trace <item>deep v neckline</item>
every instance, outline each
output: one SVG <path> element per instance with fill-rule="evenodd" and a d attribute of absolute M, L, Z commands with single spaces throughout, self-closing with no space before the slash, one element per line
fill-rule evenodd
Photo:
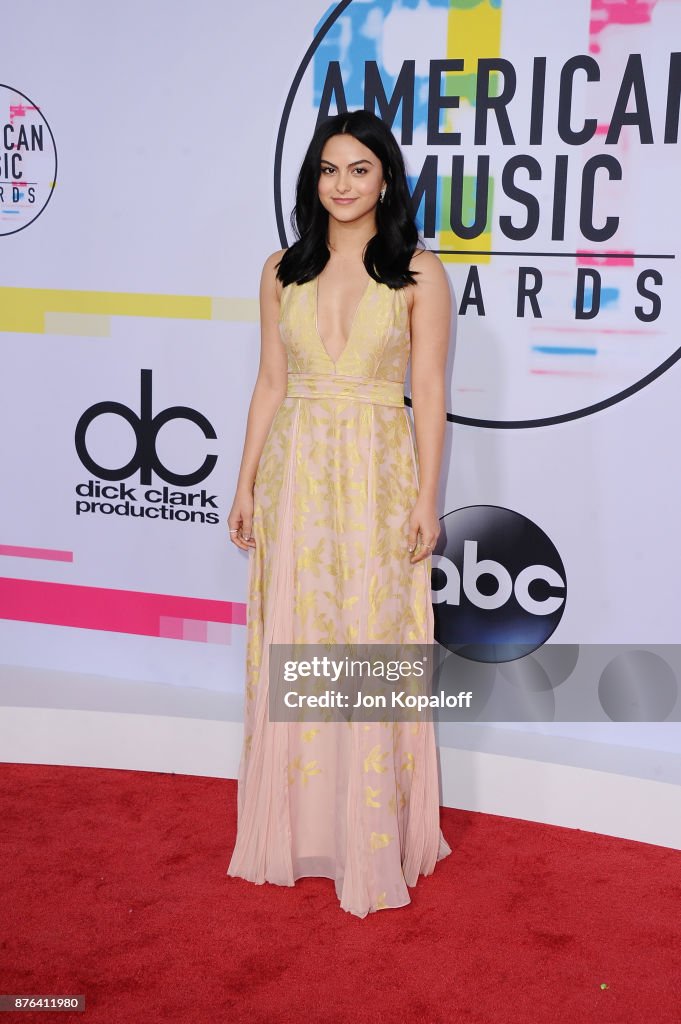
<path fill-rule="evenodd" d="M 352 320 L 349 333 L 341 352 L 337 359 L 333 360 L 326 347 L 319 331 L 318 322 L 318 290 L 319 274 L 313 281 L 314 288 L 313 293 L 313 315 L 315 334 L 322 350 L 334 367 L 338 365 L 346 353 L 353 338 L 355 326 L 358 314 L 368 293 L 371 284 L 374 279 L 368 275 L 368 281 L 356 307 Z"/>

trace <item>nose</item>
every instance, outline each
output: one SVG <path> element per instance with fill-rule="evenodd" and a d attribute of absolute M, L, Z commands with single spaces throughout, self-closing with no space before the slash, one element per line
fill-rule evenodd
<path fill-rule="evenodd" d="M 340 193 L 347 192 L 350 188 L 350 180 L 346 171 L 340 171 L 339 175 L 338 184 L 338 190 Z"/>

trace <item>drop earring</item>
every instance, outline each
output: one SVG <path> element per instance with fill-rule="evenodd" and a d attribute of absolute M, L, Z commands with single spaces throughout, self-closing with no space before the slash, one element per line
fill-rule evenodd
<path fill-rule="evenodd" d="M 381 203 L 385 200 L 384 199 L 386 191 L 386 186 L 384 185 L 380 192 L 379 199 Z"/>

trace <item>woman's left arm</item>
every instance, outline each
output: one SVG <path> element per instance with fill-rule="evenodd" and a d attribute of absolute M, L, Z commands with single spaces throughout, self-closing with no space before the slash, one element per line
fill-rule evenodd
<path fill-rule="evenodd" d="M 418 253 L 412 258 L 411 269 L 418 271 L 411 313 L 411 395 L 419 468 L 419 495 L 411 515 L 408 545 L 414 563 L 429 556 L 439 537 L 440 525 L 436 507 L 446 422 L 445 377 L 451 325 L 451 300 L 447 274 L 441 261 L 436 254 L 426 250 Z M 418 533 L 421 541 L 415 551 Z"/>

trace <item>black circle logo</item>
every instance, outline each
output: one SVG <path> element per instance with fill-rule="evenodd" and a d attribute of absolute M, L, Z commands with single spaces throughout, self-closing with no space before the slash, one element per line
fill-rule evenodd
<path fill-rule="evenodd" d="M 152 370 L 142 369 L 141 377 L 140 415 L 119 402 L 106 401 L 95 404 L 85 411 L 78 421 L 75 433 L 76 450 L 82 463 L 93 475 L 106 480 L 124 480 L 139 470 L 141 484 L 151 484 L 152 471 L 165 482 L 180 486 L 193 486 L 207 477 L 212 471 L 217 461 L 217 455 L 207 455 L 200 467 L 192 473 L 182 474 L 173 472 L 161 462 L 156 451 L 156 444 L 159 432 L 163 426 L 171 420 L 184 419 L 191 421 L 201 429 L 206 439 L 214 440 L 217 436 L 210 422 L 202 413 L 184 406 L 176 406 L 165 409 L 154 416 L 152 412 Z M 118 468 L 103 467 L 92 458 L 87 447 L 86 436 L 88 428 L 95 419 L 104 414 L 118 415 L 128 422 L 135 434 L 136 444 L 134 455 L 127 464 Z"/>
<path fill-rule="evenodd" d="M 533 652 L 551 636 L 561 619 L 565 606 L 567 586 L 564 565 L 553 542 L 535 523 L 515 511 L 500 506 L 478 505 L 456 510 L 443 517 L 441 537 L 432 556 L 432 581 L 436 639 L 442 646 L 472 661 L 495 663 L 514 660 Z"/>

